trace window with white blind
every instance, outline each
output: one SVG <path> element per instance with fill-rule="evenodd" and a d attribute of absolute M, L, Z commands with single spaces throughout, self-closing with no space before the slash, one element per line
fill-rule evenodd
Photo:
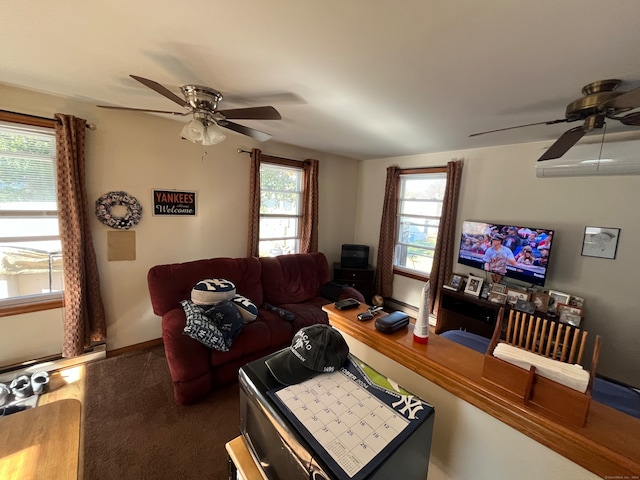
<path fill-rule="evenodd" d="M 59 235 L 55 169 L 56 161 L 56 146 L 54 129 L 0 121 L 0 306 L 10 305 L 17 302 L 39 301 L 58 296 L 63 287 L 61 243 Z"/>
<path fill-rule="evenodd" d="M 300 252 L 300 244 L 302 209 L 303 169 L 299 168 L 269 163 L 262 163 L 260 167 L 260 216 L 259 239 L 259 256 L 273 256 L 296 253 Z"/>
<path fill-rule="evenodd" d="M 397 223 L 398 227 L 394 259 L 394 268 L 413 274 L 424 276 L 430 274 L 435 250 L 447 179 L 446 173 L 440 168 L 435 169 L 420 169 L 420 173 L 401 174 L 400 179 L 397 214 Z"/>

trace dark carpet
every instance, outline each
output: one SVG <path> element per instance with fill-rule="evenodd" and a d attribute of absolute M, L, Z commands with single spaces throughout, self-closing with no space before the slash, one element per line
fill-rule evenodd
<path fill-rule="evenodd" d="M 239 435 L 239 399 L 237 383 L 214 391 L 203 402 L 189 406 L 181 406 L 174 401 L 171 379 L 162 346 L 145 351 L 121 355 L 87 365 L 85 413 L 84 476 L 86 480 L 175 479 L 228 479 L 228 468 L 225 444 Z"/>

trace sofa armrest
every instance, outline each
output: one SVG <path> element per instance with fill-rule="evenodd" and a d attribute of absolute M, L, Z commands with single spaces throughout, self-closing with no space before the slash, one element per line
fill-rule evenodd
<path fill-rule="evenodd" d="M 354 288 L 349 286 L 345 286 L 340 293 L 339 300 L 342 300 L 348 298 L 353 298 L 363 304 L 366 304 L 365 298 L 359 291 Z"/>
<path fill-rule="evenodd" d="M 162 336 L 164 344 L 165 353 L 174 387 L 174 394 L 177 401 L 182 404 L 192 403 L 208 393 L 212 387 L 210 367 L 210 348 L 182 333 L 186 323 L 185 312 L 181 307 L 168 311 L 162 318 Z"/>

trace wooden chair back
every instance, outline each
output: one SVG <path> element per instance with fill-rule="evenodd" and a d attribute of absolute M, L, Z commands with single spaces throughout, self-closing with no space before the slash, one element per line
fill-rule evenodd
<path fill-rule="evenodd" d="M 488 352 L 492 352 L 499 341 L 521 348 L 545 357 L 572 364 L 582 364 L 588 332 L 577 327 L 512 309 L 509 312 L 506 327 L 502 327 L 504 319 L 505 310 L 501 307 L 496 327 Z M 597 336 L 594 348 L 591 370 L 593 376 L 599 356 L 600 344 L 600 337 Z"/>

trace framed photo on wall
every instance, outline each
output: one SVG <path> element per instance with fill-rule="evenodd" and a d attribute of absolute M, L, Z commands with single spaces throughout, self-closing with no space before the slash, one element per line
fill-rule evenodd
<path fill-rule="evenodd" d="M 587 226 L 584 233 L 582 251 L 581 255 L 610 259 L 615 259 L 617 250 L 617 246 L 620 233 L 620 228 L 597 227 L 589 227 Z"/>

